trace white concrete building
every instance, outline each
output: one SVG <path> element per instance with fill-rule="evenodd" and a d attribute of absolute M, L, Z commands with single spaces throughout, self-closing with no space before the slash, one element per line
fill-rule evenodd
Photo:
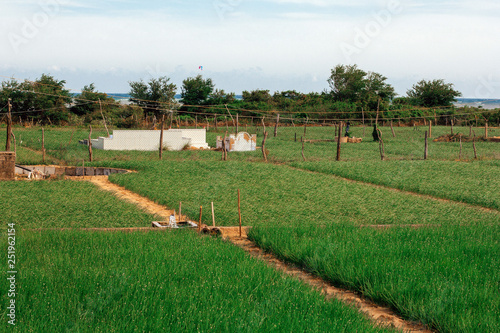
<path fill-rule="evenodd" d="M 158 150 L 160 145 L 160 130 L 114 130 L 112 135 L 108 138 L 106 137 L 101 137 L 91 140 L 93 148 L 107 150 L 134 150 L 151 151 Z M 165 150 L 178 151 L 184 148 L 209 149 L 206 139 L 206 129 L 170 129 L 163 132 L 163 146 Z"/>

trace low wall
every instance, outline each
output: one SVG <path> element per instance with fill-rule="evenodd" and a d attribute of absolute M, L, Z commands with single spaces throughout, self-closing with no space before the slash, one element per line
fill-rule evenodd
<path fill-rule="evenodd" d="M 16 156 L 15 152 L 0 152 L 0 180 L 14 180 L 15 178 L 15 162 Z"/>
<path fill-rule="evenodd" d="M 92 140 L 93 147 L 97 149 L 110 150 L 129 150 L 152 151 L 159 149 L 160 134 L 160 130 L 114 130 L 111 138 L 100 137 Z M 182 150 L 186 146 L 197 148 L 208 148 L 206 141 L 206 129 L 170 129 L 163 132 L 163 148 L 174 151 Z"/>

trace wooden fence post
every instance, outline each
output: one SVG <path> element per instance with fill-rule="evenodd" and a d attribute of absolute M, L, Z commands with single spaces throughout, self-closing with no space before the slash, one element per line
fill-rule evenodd
<path fill-rule="evenodd" d="M 341 121 L 339 125 L 338 137 L 337 148 L 337 152 L 336 161 L 339 161 L 340 159 L 341 151 L 341 147 L 342 129 L 343 126 L 342 121 Z"/>
<path fill-rule="evenodd" d="M 486 120 L 485 125 L 485 138 L 488 139 L 488 123 Z"/>
<path fill-rule="evenodd" d="M 473 145 L 474 155 L 474 159 L 478 160 L 477 159 L 477 155 L 476 142 L 476 136 L 474 130 L 473 132 Z"/>
<path fill-rule="evenodd" d="M 391 119 L 390 126 L 393 137 L 396 137 L 393 126 L 393 122 Z"/>
<path fill-rule="evenodd" d="M 159 159 L 162 160 L 163 142 L 164 130 L 164 126 L 165 116 L 163 115 L 162 119 L 160 135 L 159 152 Z"/>
<path fill-rule="evenodd" d="M 89 156 L 89 161 L 92 162 L 93 160 L 92 143 L 91 141 L 92 127 L 93 126 L 89 125 L 90 129 L 89 134 L 88 144 Z"/>
<path fill-rule="evenodd" d="M 42 158 L 44 164 L 46 159 L 45 140 L 44 129 L 42 126 Z"/>
<path fill-rule="evenodd" d="M 201 232 L 202 216 L 202 206 L 200 206 L 199 222 L 198 227 L 198 232 Z"/>
<path fill-rule="evenodd" d="M 182 212 L 181 214 L 182 210 L 182 202 L 179 202 L 179 221 L 181 221 L 181 220 Z"/>
<path fill-rule="evenodd" d="M 472 137 L 472 123 L 469 127 L 469 137 Z"/>
<path fill-rule="evenodd" d="M 262 144 L 262 150 L 264 161 L 267 162 L 267 155 L 265 147 L 265 144 L 268 134 L 267 130 L 264 134 L 264 136 Z"/>
<path fill-rule="evenodd" d="M 454 135 L 454 130 L 453 125 L 454 127 L 454 122 L 451 118 L 450 122 L 451 124 L 451 135 Z"/>
<path fill-rule="evenodd" d="M 240 197 L 240 189 L 238 189 L 238 206 L 239 222 L 239 237 L 242 237 L 242 219 L 241 214 Z"/>
<path fill-rule="evenodd" d="M 277 116 L 274 132 L 274 137 L 277 137 L 278 126 L 280 118 L 280 114 L 278 114 Z"/>
<path fill-rule="evenodd" d="M 429 120 L 429 138 L 432 138 L 432 120 Z"/>
<path fill-rule="evenodd" d="M 239 116 L 240 115 L 236 114 L 236 125 L 235 134 L 238 134 L 239 132 Z"/>
<path fill-rule="evenodd" d="M 214 208 L 214 204 L 215 203 L 211 202 L 211 206 L 212 216 L 213 227 L 215 227 L 215 221 Z"/>
<path fill-rule="evenodd" d="M 377 128 L 377 131 L 379 139 L 379 148 L 382 162 L 385 158 L 385 150 L 384 143 L 382 138 L 382 134 L 381 130 Z"/>
<path fill-rule="evenodd" d="M 428 133 L 429 132 L 425 131 L 425 143 L 424 156 L 424 160 L 427 160 L 428 152 Z"/>
<path fill-rule="evenodd" d="M 301 152 L 304 163 L 306 160 L 304 153 L 304 149 L 305 139 L 304 137 L 301 137 L 302 144 L 302 148 Z"/>
<path fill-rule="evenodd" d="M 11 110 L 12 106 L 11 103 L 11 99 L 9 97 L 8 102 L 8 109 L 7 124 L 6 143 L 6 151 L 10 151 L 11 149 L 11 143 L 12 123 L 12 117 Z"/>
<path fill-rule="evenodd" d="M 462 135 L 460 135 L 459 138 L 460 147 L 459 154 L 459 160 L 462 160 Z"/>

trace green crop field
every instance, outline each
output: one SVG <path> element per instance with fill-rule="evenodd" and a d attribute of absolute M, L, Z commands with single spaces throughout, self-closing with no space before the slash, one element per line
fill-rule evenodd
<path fill-rule="evenodd" d="M 237 190 L 241 190 L 243 224 L 253 226 L 248 236 L 261 247 L 334 283 L 357 291 L 379 303 L 389 305 L 406 318 L 419 321 L 440 332 L 500 332 L 500 242 L 500 168 L 500 143 L 476 141 L 478 160 L 474 159 L 472 142 L 464 142 L 459 160 L 460 143 L 451 142 L 429 142 L 429 160 L 423 161 L 424 129 L 395 128 L 395 138 L 388 127 L 383 128 L 386 160 L 380 161 L 379 143 L 372 141 L 370 128 L 366 127 L 363 143 L 342 145 L 341 161 L 335 161 L 337 144 L 333 142 L 304 143 L 305 163 L 301 155 L 303 127 L 279 128 L 278 137 L 270 136 L 266 142 L 270 163 L 263 163 L 260 150 L 248 153 L 230 153 L 228 162 L 221 161 L 221 153 L 212 151 L 164 152 L 163 161 L 158 160 L 157 152 L 96 152 L 94 165 L 135 169 L 137 173 L 111 176 L 109 180 L 173 209 L 182 201 L 184 213 L 196 221 L 200 206 L 207 208 L 214 202 L 217 225 L 238 225 Z M 2 193 L 16 193 L 9 200 L 9 207 L 18 202 L 15 198 L 34 192 L 37 201 L 45 200 L 37 191 L 66 191 L 65 197 L 96 192 L 90 184 L 73 186 L 64 180 L 40 184 L 28 183 L 0 183 Z M 75 143 L 74 129 L 46 129 L 46 140 L 50 136 L 54 142 L 47 148 L 50 156 L 69 164 L 88 157 L 86 147 Z M 333 139 L 334 127 L 307 127 L 306 138 L 316 140 Z M 40 129 L 17 129 L 28 140 L 17 149 L 39 150 L 36 140 Z M 105 222 L 122 207 L 106 194 L 91 206 L 107 204 Z M 32 226 L 23 210 L 6 208 L 13 218 Z M 139 216 L 132 222 L 119 217 L 114 226 L 145 225 Z M 40 215 L 47 215 L 43 226 L 54 226 L 49 210 L 39 207 Z M 84 214 L 79 218 L 86 226 L 103 225 Z M 223 242 L 201 238 L 200 248 L 209 251 L 209 245 Z M 449 128 L 433 127 L 433 138 L 449 133 Z M 139 330 L 164 327 L 144 320 Z M 115 237 L 125 244 L 127 235 L 120 235 L 101 242 L 112 244 Z M 113 302 L 111 317 L 125 311 Z M 213 147 L 217 133 L 208 132 L 207 142 Z M 93 328 L 106 330 L 110 327 L 92 320 Z M 184 303 L 196 309 L 203 305 L 190 299 Z M 250 307 L 250 317 L 263 315 L 253 313 L 252 306 L 243 302 L 241 309 Z M 189 233 L 167 241 L 182 243 Z M 455 127 L 454 131 L 468 135 L 469 128 Z M 203 214 L 203 223 L 212 224 L 209 212 Z M 208 330 L 207 326 L 186 326 L 185 329 Z M 354 127 L 353 136 L 362 136 L 362 127 Z M 49 198 L 64 210 L 64 200 Z M 289 331 L 291 326 L 277 326 L 276 331 Z M 344 328 L 348 331 L 365 331 L 365 328 Z M 69 217 L 81 213 L 66 209 Z M 79 140 L 89 133 L 78 130 Z M 490 135 L 498 135 L 499 129 L 490 129 Z M 71 233 L 81 243 L 83 235 Z M 318 317 L 312 320 L 319 325 L 324 320 Z M 315 331 L 327 326 L 310 326 Z M 240 251 L 228 246 L 228 253 Z M 129 240 L 138 243 L 135 233 Z M 53 242 L 59 236 L 49 234 Z M 64 146 L 70 139 L 73 134 L 72 144 Z M 221 264 L 222 271 L 231 269 Z M 261 326 L 265 331 L 273 327 Z M 115 276 L 108 272 L 102 276 Z"/>

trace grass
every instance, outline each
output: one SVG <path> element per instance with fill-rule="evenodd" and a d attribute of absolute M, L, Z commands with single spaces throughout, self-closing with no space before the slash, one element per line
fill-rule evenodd
<path fill-rule="evenodd" d="M 355 310 L 335 301 L 327 301 L 319 294 L 297 280 L 280 273 L 229 244 L 218 239 L 199 237 L 190 231 L 168 232 L 103 233 L 75 231 L 46 231 L 42 232 L 19 232 L 17 248 L 18 273 L 16 281 L 18 292 L 16 299 L 18 321 L 14 331 L 24 332 L 63 331 L 88 332 L 240 332 L 282 332 L 289 331 L 312 332 L 389 332 L 375 327 Z M 6 319 L 6 283 L 2 283 L 0 292 L 1 316 Z M 6 237 L 1 238 L 1 246 L 6 249 Z M 2 261 L 6 262 L 6 251 L 1 252 Z M 6 281 L 6 274 L 4 270 L 0 274 L 2 280 Z"/>
<path fill-rule="evenodd" d="M 342 162 L 335 162 L 336 144 L 329 142 L 305 144 L 306 162 L 302 162 L 300 151 L 302 144 L 294 141 L 294 133 L 302 134 L 303 128 L 280 128 L 278 138 L 269 137 L 266 144 L 272 164 L 261 163 L 261 152 L 231 153 L 229 162 L 220 162 L 220 153 L 205 151 L 165 152 L 163 161 L 157 161 L 157 152 L 99 152 L 93 164 L 135 169 L 140 173 L 110 176 L 112 181 L 174 209 L 183 201 L 183 213 L 197 220 L 200 204 L 207 208 L 215 201 L 217 225 L 238 225 L 236 191 L 241 188 L 243 224 L 255 226 L 249 234 L 260 246 L 325 278 L 359 291 L 377 302 L 388 304 L 408 318 L 422 321 L 440 332 L 500 332 L 498 284 L 500 273 L 500 225 L 498 185 L 500 177 L 498 143 L 477 142 L 479 159 L 473 162 L 472 143 L 463 143 L 463 161 L 458 161 L 458 143 L 430 142 L 430 160 L 423 161 L 423 131 L 395 127 L 396 137 L 392 137 L 388 128 L 383 128 L 387 160 L 380 161 L 378 143 L 370 141 L 371 130 L 367 127 L 363 143 L 342 145 Z M 487 211 L 454 202 L 445 202 L 338 179 L 335 175 L 491 208 L 498 211 Z M 332 139 L 333 127 L 307 128 L 307 139 Z M 61 157 L 76 156 L 85 158 L 86 147 L 82 146 Z M 448 127 L 433 127 L 433 138 L 450 132 Z M 381 230 L 359 227 L 374 224 L 392 225 L 396 227 Z M 216 133 L 211 132 L 206 136 L 210 145 L 214 146 Z M 72 131 L 65 130 L 61 136 L 58 140 L 65 143 Z M 409 224 L 424 224 L 430 227 L 417 229 L 404 227 Z M 203 222 L 211 223 L 211 215 L 205 208 Z M 354 136 L 361 136 L 363 128 L 353 128 Z M 455 127 L 455 132 L 463 132 L 469 129 Z M 56 143 L 51 150 L 57 154 L 59 150 Z M 497 129 L 490 129 L 490 135 L 497 135 Z"/>
<path fill-rule="evenodd" d="M 120 200 L 111 194 L 100 190 L 91 183 L 65 180 L 56 181 L 32 181 L 0 182 L 0 191 L 2 198 L 0 208 L 1 223 L 0 228 L 6 229 L 6 223 L 17 223 L 17 226 L 24 229 L 43 228 L 131 227 L 139 227 L 150 226 L 154 217 L 140 211 L 132 204 Z"/>
<path fill-rule="evenodd" d="M 249 236 L 265 249 L 339 284 L 356 290 L 378 302 L 390 305 L 409 319 L 419 320 L 441 332 L 490 332 L 500 329 L 500 322 L 497 315 L 500 299 L 497 294 L 499 267 L 500 215 L 452 202 L 444 202 L 355 183 L 351 183 L 319 173 L 310 173 L 286 167 L 261 163 L 185 161 L 181 164 L 174 161 L 119 163 L 121 167 L 131 167 L 141 171 L 135 174 L 113 175 L 112 180 L 134 191 L 172 207 L 182 200 L 184 212 L 197 219 L 199 205 L 209 206 L 210 200 L 215 202 L 217 224 L 237 225 L 236 189 L 241 188 L 243 224 L 254 226 Z M 376 224 L 393 225 L 397 227 L 381 231 L 359 226 Z M 405 226 L 409 224 L 425 224 L 431 227 L 416 230 Z M 204 214 L 204 223 L 210 223 L 211 215 Z M 174 189 L 169 194 L 165 196 L 165 189 Z"/>

